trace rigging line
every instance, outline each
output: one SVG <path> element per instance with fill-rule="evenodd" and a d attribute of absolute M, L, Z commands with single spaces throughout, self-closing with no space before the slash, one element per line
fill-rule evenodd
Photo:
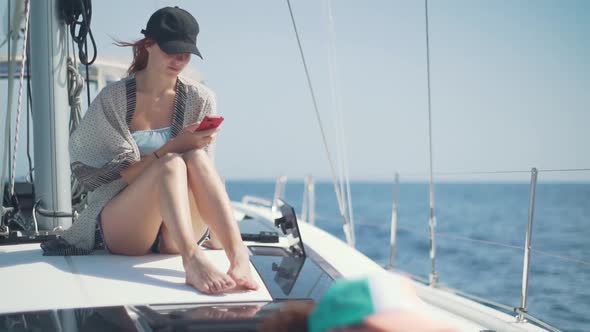
<path fill-rule="evenodd" d="M 426 34 L 427 85 L 428 99 L 428 123 L 429 145 L 429 191 L 430 213 L 429 227 L 430 229 L 430 241 L 431 249 L 430 247 L 431 267 L 432 271 L 431 274 L 431 278 L 435 284 L 436 280 L 436 248 L 435 235 L 436 223 L 434 195 L 433 172 L 432 136 L 431 98 L 430 60 L 429 37 L 429 30 L 428 7 L 428 0 L 425 0 L 425 12 Z"/>
<path fill-rule="evenodd" d="M 573 168 L 569 169 L 544 169 L 546 170 L 539 169 L 538 172 L 571 172 L 586 171 L 590 171 L 590 168 L 581 168 L 575 169 L 577 168 Z"/>
<path fill-rule="evenodd" d="M 439 237 L 462 241 L 482 244 L 513 249 L 520 251 L 524 250 L 523 247 L 495 241 L 478 239 L 449 234 L 447 233 L 437 233 L 438 238 Z M 590 261 L 587 261 L 574 257 L 557 254 L 541 250 L 532 248 L 531 250 L 541 255 L 581 264 L 586 266 L 590 266 Z M 360 223 L 357 225 L 361 226 L 377 228 L 385 228 L 386 224 L 368 223 Z M 407 231 L 411 233 L 423 236 L 423 233 L 413 228 L 399 226 L 396 228 Z"/>
<path fill-rule="evenodd" d="M 10 33 L 11 29 L 10 28 L 10 11 L 11 7 L 10 4 L 11 0 L 8 0 L 7 3 L 7 12 L 8 20 L 6 36 L 5 40 L 0 43 L 0 47 L 3 47 L 5 43 L 9 42 L 11 36 Z"/>
<path fill-rule="evenodd" d="M 328 48 L 329 49 L 328 56 L 329 71 L 331 101 L 332 103 L 332 108 L 334 119 L 333 123 L 334 127 L 334 131 L 336 134 L 336 154 L 338 169 L 338 186 L 340 191 L 340 195 L 344 198 L 344 180 L 342 156 L 341 151 L 341 145 L 339 127 L 339 121 L 338 112 L 341 106 L 337 92 L 338 88 L 337 85 L 336 72 L 334 39 L 332 34 L 333 30 L 331 13 L 329 0 L 324 1 L 327 20 Z"/>
<path fill-rule="evenodd" d="M 521 251 L 525 249 L 524 248 L 520 246 L 513 245 L 495 241 L 488 240 L 484 240 L 472 238 L 449 234 L 447 233 L 437 233 L 437 236 L 450 239 L 476 243 L 507 248 L 513 249 Z"/>
<path fill-rule="evenodd" d="M 328 145 L 319 110 L 309 72 L 303 51 L 291 5 L 290 0 L 286 0 L 288 7 L 297 42 L 308 84 L 309 90 L 311 95 L 317 121 L 321 132 L 323 143 L 330 167 L 333 182 L 339 207 L 340 213 L 344 220 L 345 226 L 351 227 L 345 214 L 343 204 L 343 200 L 339 192 L 337 185 L 336 173 L 333 160 L 332 159 Z"/>
<path fill-rule="evenodd" d="M 495 241 L 485 240 L 478 239 L 449 234 L 447 233 L 437 233 L 437 236 L 441 237 L 446 238 L 468 242 L 490 245 L 491 246 L 496 246 L 520 250 L 521 252 L 525 248 L 518 246 L 509 244 Z M 401 226 L 397 226 L 398 229 L 403 230 L 416 235 L 424 236 L 423 232 L 413 228 Z M 381 228 L 385 229 L 388 224 L 366 223 L 358 223 L 359 226 L 371 227 L 376 228 Z"/>
<path fill-rule="evenodd" d="M 585 261 L 574 257 L 561 255 L 548 252 L 532 248 L 531 249 L 532 251 L 540 254 L 546 256 L 560 259 L 580 264 L 588 266 L 590 266 L 590 261 Z"/>
<path fill-rule="evenodd" d="M 481 297 L 478 296 L 473 294 L 453 288 L 449 287 L 443 287 L 439 289 L 441 289 L 445 291 L 454 293 L 459 295 L 476 301 L 481 303 L 488 304 L 507 311 L 508 312 L 514 312 L 514 307 L 496 302 L 492 300 Z"/>
<path fill-rule="evenodd" d="M 488 175 L 495 174 L 529 174 L 532 172 L 529 170 L 525 171 L 478 171 L 456 172 L 435 172 L 432 174 L 439 176 L 443 176 L 464 175 L 483 175 L 490 174 Z M 399 174 L 406 176 L 422 176 L 428 173 L 420 172 L 406 172 L 400 171 Z"/>
<path fill-rule="evenodd" d="M 421 231 L 419 231 L 413 228 L 397 225 L 396 229 L 397 228 L 399 230 L 404 230 L 412 234 L 416 235 L 420 237 L 424 237 L 428 238 L 428 235 L 426 235 Z"/>
<path fill-rule="evenodd" d="M 8 11 L 7 9 L 8 17 L 7 44 L 8 74 L 8 91 L 6 113 L 4 129 L 5 136 L 5 140 L 2 146 L 2 163 L 0 166 L 0 216 L 3 216 L 5 210 L 3 209 L 5 188 L 6 170 L 6 166 L 9 162 L 10 145 L 11 117 L 11 94 L 12 96 L 11 85 L 12 76 L 11 65 L 12 61 L 11 56 L 11 40 L 12 36 L 11 27 L 11 4 L 12 0 L 8 0 Z M 0 221 L 0 227 L 1 225 L 1 219 Z"/>
<path fill-rule="evenodd" d="M 87 105 L 89 109 L 91 101 L 90 90 L 90 86 L 89 81 L 90 83 L 89 72 L 89 63 L 84 63 L 86 70 L 86 79 L 87 85 L 86 83 L 87 97 Z M 85 40 L 85 45 L 84 45 L 86 54 L 88 51 L 88 43 L 86 39 Z M 95 60 L 91 61 L 94 62 L 94 61 Z"/>
<path fill-rule="evenodd" d="M 328 20 L 328 25 L 330 53 L 330 65 L 331 73 L 330 77 L 332 82 L 332 96 L 335 103 L 337 143 L 338 152 L 341 174 L 340 184 L 342 197 L 346 196 L 348 211 L 348 217 L 350 222 L 352 242 L 356 244 L 354 213 L 353 214 L 352 198 L 348 165 L 348 161 L 344 130 L 344 119 L 342 95 L 337 92 L 341 90 L 338 82 L 340 82 L 339 75 L 338 64 L 336 56 L 336 36 L 335 23 L 332 8 L 332 0 L 327 0 Z"/>
<path fill-rule="evenodd" d="M 530 170 L 524 171 L 484 171 L 462 172 L 439 172 L 435 173 L 435 174 L 443 176 L 450 175 L 472 175 L 493 174 L 530 174 L 531 172 Z"/>
<path fill-rule="evenodd" d="M 463 241 L 488 245 L 513 249 L 520 251 L 524 250 L 524 248 L 519 246 L 513 245 L 508 244 L 495 241 L 483 240 L 465 237 L 443 233 L 436 233 L 440 237 Z M 568 261 L 587 266 L 590 266 L 590 261 L 582 260 L 578 258 L 556 254 L 532 248 L 532 251 L 542 255 L 563 260 Z M 414 229 L 402 226 L 398 226 L 398 229 L 402 229 L 411 233 L 422 235 L 422 233 Z M 361 224 L 364 226 L 372 226 L 377 227 L 381 224 Z"/>
<path fill-rule="evenodd" d="M 343 163 L 344 173 L 346 184 L 346 188 L 348 204 L 349 212 L 348 210 L 352 231 L 352 235 L 353 243 L 356 243 L 356 239 L 354 229 L 355 223 L 353 210 L 352 199 L 351 187 L 350 182 L 350 177 L 348 165 L 348 159 L 346 146 L 345 142 L 344 127 L 344 116 L 342 104 L 342 98 L 339 98 L 340 108 L 340 116 L 339 120 L 340 126 L 340 132 L 341 136 L 340 139 L 343 145 L 342 152 Z M 335 33 L 335 28 L 333 16 L 331 14 L 333 23 L 334 37 L 334 41 L 336 40 Z M 332 11 L 330 6 L 330 13 Z M 338 71 L 335 72 L 338 74 Z M 338 69 L 338 67 L 335 68 Z"/>
<path fill-rule="evenodd" d="M 12 159 L 12 167 L 10 187 L 10 194 L 14 196 L 14 185 L 16 173 L 16 165 L 18 145 L 20 119 L 23 88 L 24 78 L 25 63 L 27 56 L 27 48 L 28 36 L 30 13 L 30 5 L 29 0 L 25 0 L 25 26 L 23 46 L 23 53 L 21 63 L 21 68 L 19 89 L 16 118 L 15 137 L 14 147 Z"/>
<path fill-rule="evenodd" d="M 438 176 L 443 176 L 466 175 L 482 175 L 505 174 L 529 174 L 532 172 L 529 170 L 501 170 L 499 171 L 477 171 L 455 172 L 435 172 L 434 174 Z M 590 171 L 590 168 L 572 168 L 568 169 L 539 169 L 538 172 L 575 172 Z M 422 176 L 427 173 L 413 172 L 400 172 L 399 171 L 400 175 L 409 176 Z"/>
<path fill-rule="evenodd" d="M 31 79 L 30 58 L 30 46 L 27 50 L 27 60 L 26 64 L 27 68 L 27 151 L 26 149 L 29 168 L 29 172 L 30 180 L 32 184 L 32 189 L 33 199 L 35 196 L 35 187 L 33 177 L 33 167 L 31 155 L 31 142 L 30 123 L 32 115 L 32 110 L 33 106 L 30 79 Z"/>
<path fill-rule="evenodd" d="M 90 27 L 92 15 L 92 4 L 90 0 L 77 0 L 71 2 L 69 7 L 64 8 L 64 19 L 66 24 L 69 25 L 70 33 L 72 40 L 78 47 L 78 56 L 82 64 L 85 65 L 86 71 L 86 81 L 89 81 L 89 66 L 94 63 L 97 57 L 97 49 L 94 37 Z M 93 56 L 91 60 L 88 59 L 88 35 L 92 44 L 93 52 Z M 87 99 L 88 107 L 90 104 L 90 87 L 87 83 Z M 76 29 L 78 26 L 78 35 L 76 35 Z"/>
<path fill-rule="evenodd" d="M 524 248 L 519 246 L 509 244 L 495 241 L 477 239 L 444 233 L 437 233 L 437 236 L 444 238 L 452 239 L 457 240 L 487 245 L 512 249 L 520 251 L 524 251 Z M 422 232 L 420 232 L 415 229 L 407 227 L 399 226 L 398 225 L 398 229 L 404 230 L 417 235 L 424 236 Z"/>
<path fill-rule="evenodd" d="M 7 48 L 8 58 L 10 61 L 10 40 L 12 36 L 11 29 L 11 4 L 12 0 L 8 0 L 7 3 L 7 26 L 6 39 L 0 46 L 1 48 L 6 42 L 7 44 Z"/>
<path fill-rule="evenodd" d="M 75 0 L 77 1 L 72 1 L 71 6 L 65 8 L 64 16 L 66 25 L 69 25 L 71 35 L 78 47 L 78 55 L 82 64 L 86 64 L 90 65 L 93 64 L 97 57 L 97 53 L 96 44 L 90 27 L 92 14 L 92 4 L 90 0 Z M 89 34 L 92 44 L 94 53 L 91 61 L 88 61 L 88 53 L 87 47 L 84 49 Z M 78 35 L 76 35 L 76 27 L 79 26 Z"/>

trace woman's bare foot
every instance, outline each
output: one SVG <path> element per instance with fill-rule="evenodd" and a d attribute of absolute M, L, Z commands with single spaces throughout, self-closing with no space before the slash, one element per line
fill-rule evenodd
<path fill-rule="evenodd" d="M 211 294 L 224 292 L 236 286 L 236 282 L 228 274 L 224 274 L 213 266 L 207 259 L 200 249 L 196 247 L 187 258 L 183 257 L 183 264 L 186 274 L 186 283 L 192 286 L 202 292 Z"/>
<path fill-rule="evenodd" d="M 235 282 L 239 286 L 247 289 L 254 290 L 258 289 L 258 284 L 255 282 L 250 269 L 249 256 L 246 248 L 240 252 L 230 259 L 230 267 L 227 273 Z"/>

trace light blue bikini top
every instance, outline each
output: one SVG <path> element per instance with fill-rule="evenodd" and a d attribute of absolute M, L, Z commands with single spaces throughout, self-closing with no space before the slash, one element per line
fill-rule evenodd
<path fill-rule="evenodd" d="M 140 152 L 140 155 L 147 155 L 154 152 L 165 144 L 171 137 L 172 127 L 166 127 L 152 130 L 139 130 L 132 133 L 132 136 L 136 142 Z"/>

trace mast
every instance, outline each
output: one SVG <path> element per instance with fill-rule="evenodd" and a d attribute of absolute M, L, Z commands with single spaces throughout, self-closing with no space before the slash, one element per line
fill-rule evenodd
<path fill-rule="evenodd" d="M 31 0 L 31 24 L 30 28 L 31 38 L 31 71 L 33 108 L 35 184 L 36 194 L 35 200 L 40 201 L 39 206 L 47 210 L 71 213 L 71 193 L 69 156 L 68 147 L 69 130 L 68 126 L 69 114 L 67 84 L 67 52 L 66 25 L 59 17 L 58 0 Z M 65 229 L 71 226 L 71 218 L 44 217 L 39 215 L 39 229 L 50 230 L 60 225 Z"/>

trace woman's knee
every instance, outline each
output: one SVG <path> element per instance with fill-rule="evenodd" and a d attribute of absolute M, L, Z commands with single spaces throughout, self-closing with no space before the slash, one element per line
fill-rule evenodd
<path fill-rule="evenodd" d="M 167 153 L 159 158 L 157 162 L 158 162 L 159 170 L 165 173 L 178 174 L 186 174 L 187 168 L 185 161 L 181 155 L 176 153 Z"/>
<path fill-rule="evenodd" d="M 190 171 L 195 168 L 207 167 L 210 163 L 210 159 L 208 153 L 203 149 L 194 149 L 183 153 L 182 157 L 188 167 Z"/>
<path fill-rule="evenodd" d="M 192 149 L 182 154 L 183 159 L 186 161 L 193 160 L 193 159 L 198 160 L 209 160 L 209 157 L 207 151 L 203 149 Z"/>

